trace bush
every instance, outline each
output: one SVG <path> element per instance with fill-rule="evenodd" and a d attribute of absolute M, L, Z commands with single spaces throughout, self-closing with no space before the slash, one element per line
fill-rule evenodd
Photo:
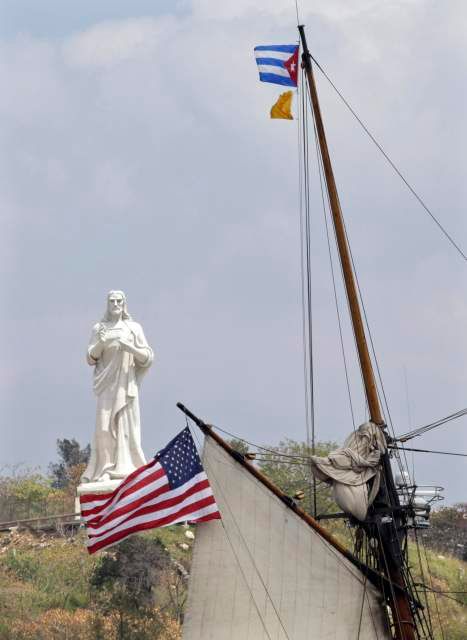
<path fill-rule="evenodd" d="M 105 615 L 89 610 L 80 610 L 73 612 L 66 611 L 62 609 L 52 609 L 44 613 L 35 620 L 18 620 L 13 623 L 8 630 L 0 630 L 2 640 L 169 640 L 181 640 L 180 626 L 172 620 L 165 614 L 156 609 L 151 610 L 144 618 L 128 617 L 123 628 L 118 614 Z"/>
<path fill-rule="evenodd" d="M 161 580 L 161 576 L 170 567 L 170 556 L 158 540 L 140 536 L 133 536 L 120 543 L 113 554 L 104 556 L 100 559 L 91 578 L 91 584 L 98 589 L 106 589 L 114 594 L 114 600 L 118 600 L 119 608 L 124 601 L 125 606 L 133 609 L 154 606 L 155 589 Z"/>
<path fill-rule="evenodd" d="M 36 471 L 28 468 L 15 468 L 7 475 L 0 476 L 0 521 L 18 520 L 32 518 L 48 514 L 55 507 L 61 512 L 65 501 L 70 499 L 64 493 L 53 488 L 50 479 Z"/>

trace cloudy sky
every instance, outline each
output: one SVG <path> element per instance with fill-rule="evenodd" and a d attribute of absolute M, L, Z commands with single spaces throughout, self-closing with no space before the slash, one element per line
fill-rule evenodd
<path fill-rule="evenodd" d="M 55 458 L 56 438 L 74 437 L 84 444 L 92 437 L 95 405 L 85 353 L 91 327 L 102 315 L 108 289 L 125 289 L 133 317 L 142 324 L 157 358 L 142 387 L 143 447 L 150 456 L 184 424 L 175 402 L 182 401 L 203 418 L 259 443 L 275 443 L 283 437 L 305 439 L 302 361 L 296 122 L 270 121 L 267 114 L 279 88 L 259 83 L 252 50 L 256 44 L 293 42 L 297 37 L 293 0 L 219 2 L 215 0 L 147 0 L 65 3 L 59 0 L 0 0 L 0 171 L 2 331 L 0 390 L 2 406 L 0 464 L 45 465 Z M 320 76 L 319 89 L 341 199 L 396 432 L 401 433 L 467 406 L 467 264 L 452 248 L 386 164 Z M 429 0 L 303 0 L 298 4 L 312 51 L 458 243 L 467 251 L 465 156 L 466 133 L 467 7 L 462 0 L 440 3 Z M 341 441 L 351 428 L 316 173 L 312 173 L 313 303 L 315 316 L 316 424 L 318 439 Z M 466 499 L 466 459 L 416 454 L 415 467 L 418 482 L 444 484 L 448 503 Z M 466 418 L 412 442 L 414 446 L 467 452 Z M 351 370 L 356 420 L 366 417 L 355 364 Z M 355 361 L 349 331 L 345 330 L 349 358 Z"/>

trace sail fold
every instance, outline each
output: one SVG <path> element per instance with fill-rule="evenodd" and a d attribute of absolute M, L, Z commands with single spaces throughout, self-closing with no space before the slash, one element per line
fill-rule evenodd
<path fill-rule="evenodd" d="M 354 516 L 361 521 L 365 520 L 368 509 L 376 496 L 380 486 L 381 456 L 386 452 L 386 443 L 385 436 L 381 428 L 371 422 L 366 422 L 353 431 L 346 440 L 343 447 L 332 452 L 326 457 L 311 456 L 312 472 L 319 479 L 332 485 L 334 498 L 343 511 Z M 372 486 L 368 489 L 368 482 L 373 479 Z"/>

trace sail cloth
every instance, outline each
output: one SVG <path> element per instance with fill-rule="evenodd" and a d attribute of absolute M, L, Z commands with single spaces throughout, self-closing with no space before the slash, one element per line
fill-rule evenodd
<path fill-rule="evenodd" d="M 223 519 L 201 524 L 197 528 L 190 578 L 188 599 L 182 634 L 183 640 L 357 640 L 389 640 L 379 592 L 353 564 L 286 505 L 247 469 L 235 460 L 210 437 L 206 437 L 203 462 Z"/>
<path fill-rule="evenodd" d="M 380 463 L 382 454 L 386 452 L 386 441 L 384 433 L 381 428 L 371 422 L 366 422 L 359 426 L 346 440 L 343 447 L 332 452 L 326 457 L 311 456 L 312 471 L 315 477 L 332 485 L 335 500 L 345 513 L 350 514 L 361 521 L 365 520 L 368 508 L 372 503 L 379 489 L 381 468 Z M 368 482 L 373 478 L 372 489 L 368 490 Z"/>

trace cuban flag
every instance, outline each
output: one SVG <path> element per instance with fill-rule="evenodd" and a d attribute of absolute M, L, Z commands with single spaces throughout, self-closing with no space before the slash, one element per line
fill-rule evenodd
<path fill-rule="evenodd" d="M 260 81 L 295 87 L 297 86 L 298 74 L 298 57 L 299 45 L 295 44 L 291 45 L 264 45 L 258 46 L 254 49 L 256 61 L 258 66 Z"/>

